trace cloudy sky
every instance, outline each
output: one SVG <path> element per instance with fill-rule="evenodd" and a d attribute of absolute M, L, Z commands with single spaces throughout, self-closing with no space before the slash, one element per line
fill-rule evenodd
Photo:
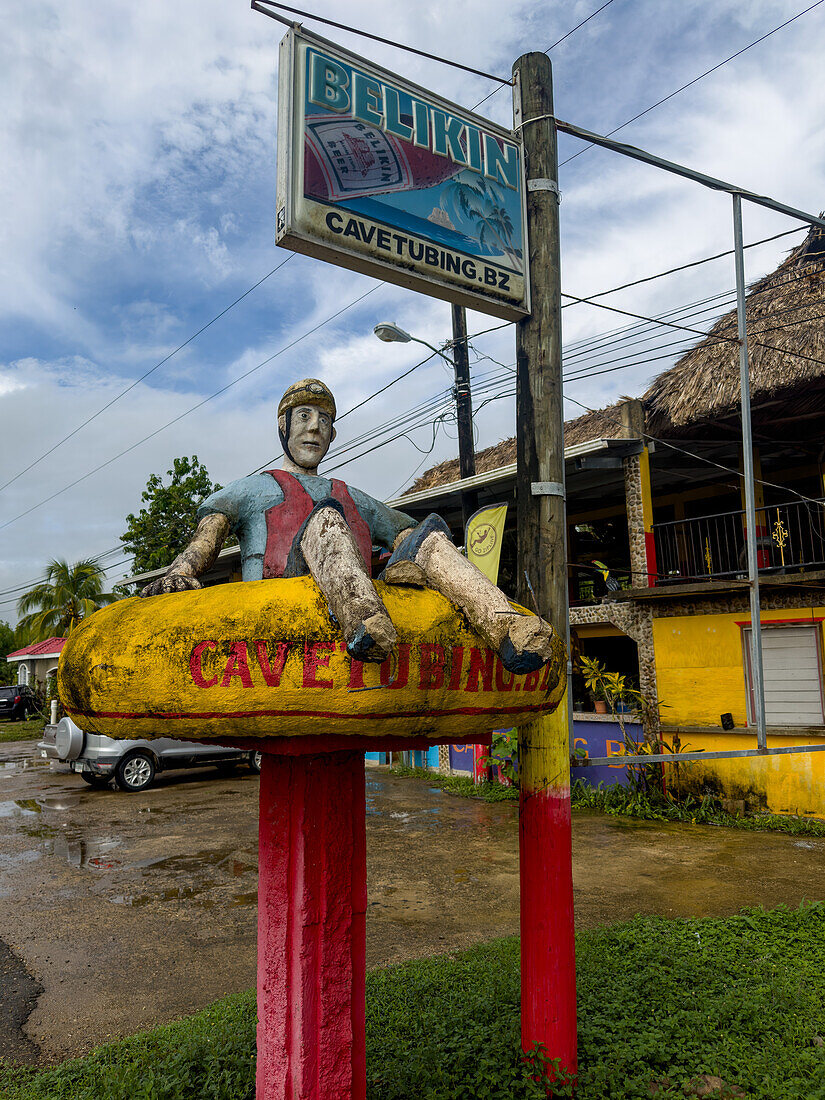
<path fill-rule="evenodd" d="M 282 29 L 241 0 L 160 0 L 24 4 L 0 0 L 5 33 L 0 41 L 1 110 L 0 471 L 0 502 L 0 617 L 15 621 L 13 590 L 36 579 L 50 557 L 80 558 L 114 550 L 150 473 L 164 473 L 175 456 L 196 454 L 224 484 L 277 456 L 273 408 L 287 383 L 317 374 L 334 386 L 340 411 L 350 408 L 422 358 L 414 345 L 382 345 L 371 334 L 376 322 L 391 319 L 435 345 L 450 338 L 450 306 L 274 247 L 278 43 Z M 825 2 L 619 131 L 624 140 L 812 212 L 825 207 Z M 803 0 L 614 0 L 552 51 L 557 116 L 603 134 L 614 129 L 809 7 Z M 610 153 L 582 145 L 560 138 L 563 290 L 585 296 L 730 248 L 730 199 Z M 318 13 L 503 76 L 524 51 L 549 47 L 599 7 L 601 0 L 457 0 L 453 4 L 312 0 Z M 449 373 L 435 360 L 339 424 L 340 475 L 385 499 L 408 485 L 416 470 L 456 453 L 455 424 L 439 416 L 448 410 Z M 593 338 L 631 323 L 617 314 L 582 305 L 564 309 L 571 417 L 623 394 L 637 394 L 680 346 L 673 336 L 632 344 L 635 334 L 599 344 Z M 511 123 L 510 91 L 482 78 L 306 21 L 306 25 L 469 108 L 495 89 L 479 110 L 505 126 Z M 514 328 L 507 326 L 472 340 L 479 448 L 514 434 L 514 406 L 506 369 L 513 362 Z M 734 280 L 729 257 L 603 299 L 630 312 L 661 313 L 714 297 L 708 308 L 724 303 Z M 360 460 L 361 438 L 418 407 L 413 430 Z M 794 227 L 790 220 L 747 206 L 744 237 L 751 242 Z M 749 279 L 778 263 L 799 234 L 747 252 Z M 471 312 L 468 330 L 476 334 L 498 322 Z M 112 580 L 129 571 L 123 554 L 112 554 Z M 151 370 L 230 305 L 227 312 L 155 370 Z"/>

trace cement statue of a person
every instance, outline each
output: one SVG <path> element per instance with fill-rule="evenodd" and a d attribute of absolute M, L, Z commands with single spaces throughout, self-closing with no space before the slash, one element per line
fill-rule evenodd
<path fill-rule="evenodd" d="M 514 612 L 506 596 L 457 550 L 443 521 L 433 514 L 421 523 L 341 481 L 318 476 L 318 468 L 334 438 L 335 401 L 328 387 L 316 379 L 304 379 L 287 388 L 277 408 L 278 430 L 284 453 L 282 468 L 241 478 L 209 496 L 200 506 L 197 532 L 163 577 L 144 588 L 142 597 L 202 587 L 198 579 L 213 563 L 230 531 L 237 535 L 241 547 L 243 580 L 312 575 L 341 629 L 352 659 L 381 662 L 390 655 L 396 640 L 396 630 L 370 577 L 370 566 L 373 544 L 393 552 L 380 578 L 390 584 L 406 584 L 437 589 L 463 611 L 473 628 L 497 652 L 508 671 L 525 674 L 541 666 L 551 655 L 552 627 L 537 616 Z"/>

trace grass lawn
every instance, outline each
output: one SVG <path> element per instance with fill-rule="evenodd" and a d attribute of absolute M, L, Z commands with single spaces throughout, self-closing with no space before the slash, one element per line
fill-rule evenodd
<path fill-rule="evenodd" d="M 764 1100 L 825 1100 L 825 904 L 816 903 L 797 910 L 747 910 L 732 918 L 677 921 L 646 917 L 581 934 L 577 940 L 579 1059 L 578 1100 L 627 1100 L 708 1095 Z M 523 1066 L 519 1048 L 519 980 L 517 939 L 504 939 L 463 952 L 371 972 L 367 982 L 368 1097 L 372 1100 L 516 1100 L 546 1095 Z M 189 1019 L 100 1048 L 88 1057 L 46 1071 L 0 1068 L 0 1094 L 7 1100 L 246 1100 L 254 1098 L 254 998 L 251 992 L 221 1001 Z M 698 1090 L 714 1076 L 726 1083 L 726 1091 L 707 1094 Z M 568 1085 L 554 1095 L 571 1096 Z"/>
<path fill-rule="evenodd" d="M 0 743 L 29 740 L 39 741 L 43 732 L 45 723 L 43 718 L 31 718 L 26 721 L 0 721 Z"/>

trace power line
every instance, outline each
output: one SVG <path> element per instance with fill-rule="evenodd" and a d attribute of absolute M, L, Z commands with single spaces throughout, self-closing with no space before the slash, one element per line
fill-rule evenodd
<path fill-rule="evenodd" d="M 42 575 L 37 578 L 9 587 L 8 589 L 0 590 L 0 597 L 11 595 L 16 592 L 25 591 L 42 582 L 44 578 Z M 122 552 L 122 546 L 119 545 L 108 550 L 96 555 L 90 555 L 90 559 L 100 563 L 106 558 Z M 113 566 L 106 565 L 105 568 L 107 570 Z"/>
<path fill-rule="evenodd" d="M 34 506 L 6 523 L 0 526 L 0 530 L 28 514 L 42 505 L 48 502 L 87 478 L 106 466 L 155 436 L 190 413 L 201 407 L 203 404 L 224 392 L 235 384 L 270 362 L 274 358 L 289 349 L 302 339 L 316 331 L 319 326 L 316 327 L 279 351 L 275 356 L 270 357 L 254 368 L 234 380 L 225 387 L 217 391 L 182 414 L 147 436 L 137 442 L 111 459 L 100 465 L 88 473 Z M 28 467 L 17 475 L 11 480 L 13 481 L 35 465 L 49 454 L 93 419 L 112 405 L 123 396 L 131 389 L 165 362 L 180 349 L 177 349 L 154 367 L 134 382 L 124 391 L 105 406 L 100 409 L 96 413 L 67 436 Z M 706 260 L 694 261 L 676 268 L 650 276 L 647 276 L 633 282 L 601 292 L 586 299 L 581 299 L 580 302 L 590 303 L 592 298 L 605 296 L 619 289 L 625 289 L 639 283 L 662 277 L 668 274 L 672 274 L 684 268 L 694 266 L 699 263 L 706 262 L 710 260 L 718 258 L 726 253 L 722 253 L 717 256 L 704 258 Z M 202 332 L 237 304 L 263 282 L 287 263 L 292 258 L 292 254 L 274 268 L 242 295 L 212 319 L 204 326 L 184 343 L 180 347 L 184 347 L 194 339 Z M 497 331 L 507 326 L 509 323 L 492 326 L 479 332 L 467 337 L 468 340 L 493 331 Z M 750 243 L 747 247 L 754 247 L 757 245 L 771 241 L 785 234 L 781 234 Z M 374 394 L 369 396 L 360 404 L 346 413 L 342 415 L 341 419 L 345 416 L 383 391 L 383 389 Z M 406 376 L 407 373 L 410 373 L 415 367 L 408 372 L 406 372 L 388 384 L 387 388 L 395 382 Z M 344 309 L 347 309 L 362 300 L 367 295 L 363 295 L 361 298 L 357 299 Z M 639 315 L 640 319 L 646 320 L 650 323 L 659 324 L 658 320 L 643 318 Z M 339 315 L 343 310 L 329 318 L 321 324 L 325 324 Z M 378 287 L 374 287 L 366 293 L 371 293 Z M 266 467 L 263 466 L 258 468 L 259 470 Z M 277 461 L 277 456 L 276 458 L 270 461 Z M 788 232 L 794 232 L 799 230 L 793 230 Z M 574 301 L 569 304 L 576 304 Z M 8 481 L 7 485 L 12 483 Z"/>
<path fill-rule="evenodd" d="M 132 560 L 128 558 L 119 562 L 115 562 L 107 566 L 105 571 L 107 571 L 119 569 L 129 563 Z M 6 606 L 19 604 L 20 596 L 15 596 L 8 599 L 0 599 L 0 606 Z M 34 585 L 42 582 L 42 577 L 40 581 L 36 581 L 31 585 L 27 586 L 30 590 Z"/>
<path fill-rule="evenodd" d="M 253 0 L 252 8 L 291 27 L 292 23 L 261 7 L 262 3 L 272 7 L 290 12 L 359 36 L 391 46 L 417 55 L 497 82 L 503 85 L 512 85 L 512 81 L 437 55 L 410 46 L 392 39 L 385 38 L 363 30 L 273 0 Z"/>
<path fill-rule="evenodd" d="M 614 0 L 607 0 L 601 6 L 589 15 L 569 31 L 550 46 L 543 51 L 546 54 L 565 41 L 576 31 L 582 27 L 596 16 L 610 4 Z"/>
<path fill-rule="evenodd" d="M 568 39 L 573 33 L 582 27 L 613 2 L 613 0 L 605 0 L 607 1 L 594 11 L 555 42 L 543 51 L 546 54 Z M 475 110 L 494 94 L 501 90 L 500 88 L 495 88 L 480 100 L 472 109 Z"/>
<path fill-rule="evenodd" d="M 587 304 L 597 308 L 608 310 L 657 324 L 684 330 L 690 332 L 698 332 L 707 340 L 716 343 L 739 344 L 738 338 L 732 337 L 714 336 L 694 329 L 623 310 L 590 300 L 582 299 L 575 299 L 583 304 Z M 781 348 L 756 340 L 752 340 L 748 337 L 748 343 L 777 353 L 790 356 L 825 366 L 825 360 L 785 348 Z M 795 324 L 801 324 L 806 323 L 807 319 L 803 318 Z M 572 296 L 562 294 L 567 298 Z"/>
<path fill-rule="evenodd" d="M 378 396 L 385 392 L 398 382 L 407 377 L 420 367 L 431 360 L 437 354 L 433 352 L 424 359 L 415 364 L 410 368 L 394 378 L 387 384 L 371 394 L 336 418 L 336 422 L 339 422 Z M 283 451 L 281 453 L 252 471 L 253 474 L 266 469 L 283 456 Z"/>
<path fill-rule="evenodd" d="M 734 254 L 734 248 L 725 251 L 671 268 L 664 271 L 628 282 L 596 294 L 590 295 L 584 300 L 588 301 L 597 297 L 601 297 L 673 274 L 708 263 Z M 745 245 L 745 249 L 754 247 L 777 240 L 792 234 L 808 230 L 808 226 L 803 225 Z"/>
<path fill-rule="evenodd" d="M 760 43 L 790 24 L 821 5 L 825 0 L 815 0 L 817 1 L 795 15 L 704 72 L 610 131 L 605 136 L 611 136 L 689 88 Z M 590 144 L 585 146 L 576 153 L 560 162 L 559 167 L 563 166 L 595 146 Z"/>
<path fill-rule="evenodd" d="M 110 408 L 133 389 L 162 366 L 237 305 L 294 257 L 292 253 L 263 277 L 205 324 L 191 336 L 109 401 L 4 484 L 0 486 L 0 491 L 4 490 L 26 473 L 37 465 L 99 416 Z"/>
<path fill-rule="evenodd" d="M 362 301 L 384 284 L 379 283 L 331 315 L 263 361 L 237 377 L 230 382 L 168 422 L 86 473 L 11 519 L 0 525 L 0 530 L 4 529 L 62 494 L 137 448 L 212 400 L 222 394 L 301 342 L 331 321 Z"/>
<path fill-rule="evenodd" d="M 589 299 L 584 299 L 562 292 L 562 297 L 570 299 L 577 304 L 587 304 L 593 307 L 605 310 L 636 319 L 649 322 L 708 338 L 708 334 L 706 331 L 664 320 L 655 319 L 647 316 L 615 307 Z M 733 337 L 720 337 L 719 341 L 738 343 L 737 339 Z"/>

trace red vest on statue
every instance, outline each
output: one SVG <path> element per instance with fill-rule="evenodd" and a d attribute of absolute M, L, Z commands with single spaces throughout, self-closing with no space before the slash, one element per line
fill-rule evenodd
<path fill-rule="evenodd" d="M 283 502 L 268 509 L 266 513 L 267 538 L 263 566 L 263 579 L 282 578 L 295 537 L 315 506 L 314 502 L 295 476 L 284 471 L 265 471 L 277 481 L 284 494 Z M 372 540 L 368 525 L 358 511 L 344 482 L 331 478 L 332 490 L 331 496 L 342 506 L 345 518 L 368 571 L 371 572 Z"/>

